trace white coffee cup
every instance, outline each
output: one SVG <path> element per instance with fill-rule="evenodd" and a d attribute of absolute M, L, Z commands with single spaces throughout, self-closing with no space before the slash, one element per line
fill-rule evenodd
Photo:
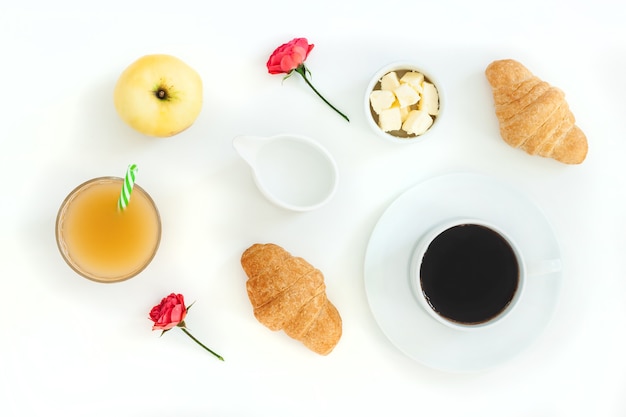
<path fill-rule="evenodd" d="M 517 244 L 511 236 L 498 227 L 483 220 L 471 218 L 460 218 L 443 222 L 430 230 L 418 241 L 411 260 L 410 271 L 410 278 L 413 291 L 418 302 L 430 316 L 439 322 L 458 330 L 474 330 L 492 326 L 505 320 L 515 309 L 523 295 L 526 281 L 529 276 L 547 274 L 561 269 L 560 259 L 547 260 L 534 264 L 531 271 Z"/>

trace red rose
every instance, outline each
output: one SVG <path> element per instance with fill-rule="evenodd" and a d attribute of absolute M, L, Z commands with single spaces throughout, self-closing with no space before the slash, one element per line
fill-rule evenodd
<path fill-rule="evenodd" d="M 160 304 L 153 307 L 149 313 L 149 317 L 154 323 L 152 330 L 162 330 L 161 335 L 173 328 L 178 327 L 196 343 L 223 362 L 224 358 L 206 346 L 192 335 L 186 328 L 186 324 L 184 320 L 191 305 L 187 308 L 185 305 L 183 294 L 176 294 L 172 293 L 161 300 Z"/>
<path fill-rule="evenodd" d="M 306 38 L 296 38 L 278 47 L 272 54 L 267 62 L 267 67 L 270 74 L 289 73 L 304 63 L 309 53 L 313 48 L 314 44 L 309 44 Z"/>
<path fill-rule="evenodd" d="M 286 74 L 283 80 L 291 76 L 295 72 L 301 75 L 309 87 L 330 107 L 334 110 L 347 121 L 349 122 L 349 118 L 335 107 L 322 96 L 312 84 L 307 76 L 310 72 L 304 62 L 313 48 L 314 44 L 309 44 L 306 38 L 294 38 L 294 39 L 276 48 L 267 61 L 267 68 L 270 74 Z"/>
<path fill-rule="evenodd" d="M 187 313 L 187 309 L 184 302 L 184 298 L 182 294 L 175 294 L 173 293 L 162 299 L 159 305 L 154 306 L 150 312 L 150 318 L 154 323 L 152 330 L 168 330 L 178 325 L 184 321 Z"/>

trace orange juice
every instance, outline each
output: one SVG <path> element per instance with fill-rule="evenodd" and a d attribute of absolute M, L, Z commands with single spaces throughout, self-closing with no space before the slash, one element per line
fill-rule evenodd
<path fill-rule="evenodd" d="M 142 188 L 135 184 L 127 207 L 122 212 L 118 208 L 117 203 L 123 184 L 123 178 L 103 177 L 85 182 L 72 191 L 62 204 L 57 217 L 56 234 L 58 246 L 66 262 L 77 272 L 87 278 L 101 282 L 112 282 L 124 280 L 135 276 L 147 266 L 155 255 L 160 242 L 161 228 L 159 213 L 152 199 Z"/>

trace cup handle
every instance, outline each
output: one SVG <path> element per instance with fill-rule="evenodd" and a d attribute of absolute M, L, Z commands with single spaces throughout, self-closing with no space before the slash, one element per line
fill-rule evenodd
<path fill-rule="evenodd" d="M 528 266 L 527 276 L 536 276 L 545 275 L 560 271 L 562 268 L 562 264 L 561 259 L 548 259 L 535 262 Z"/>

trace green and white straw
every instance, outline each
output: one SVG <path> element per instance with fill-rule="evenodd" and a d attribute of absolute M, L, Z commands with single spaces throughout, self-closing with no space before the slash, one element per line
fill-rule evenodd
<path fill-rule="evenodd" d="M 138 169 L 134 163 L 128 166 L 124 180 L 123 185 L 118 202 L 118 209 L 121 211 L 125 210 L 129 203 L 131 194 L 135 181 L 136 177 L 136 173 Z"/>

